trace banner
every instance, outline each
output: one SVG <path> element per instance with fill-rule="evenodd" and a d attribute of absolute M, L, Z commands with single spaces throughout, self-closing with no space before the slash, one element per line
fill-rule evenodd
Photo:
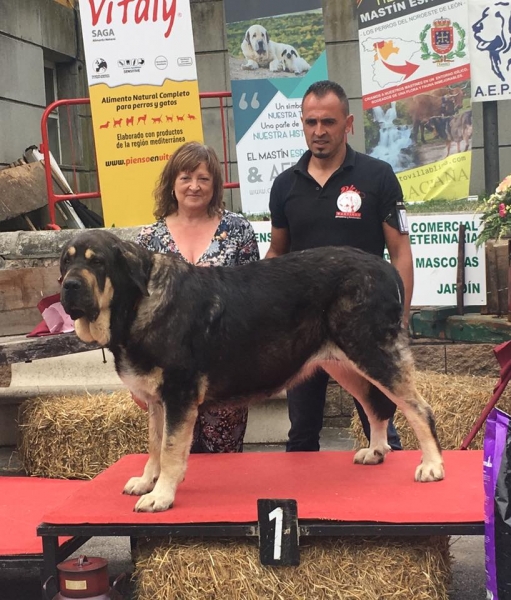
<path fill-rule="evenodd" d="M 145 224 L 153 221 L 154 198 L 153 191 L 164 165 L 173 152 L 186 141 L 202 141 L 203 136 L 189 0 L 146 0 L 135 3 L 130 0 L 119 2 L 100 0 L 79 0 L 89 88 L 96 154 L 104 217 L 106 227 L 121 227 Z"/>
<path fill-rule="evenodd" d="M 469 42 L 471 61 L 472 101 L 503 100 L 511 98 L 511 74 L 510 70 L 511 58 L 511 8 L 508 2 L 483 0 L 470 0 L 468 4 L 469 12 Z"/>
<path fill-rule="evenodd" d="M 378 0 L 356 0 L 357 6 L 366 152 L 391 164 L 400 181 L 406 202 L 436 199 L 456 199 L 469 196 L 472 137 L 472 114 L 470 100 L 470 69 L 467 33 L 467 0 L 395 0 L 383 3 Z"/>
<path fill-rule="evenodd" d="M 458 233 L 460 224 L 465 225 L 465 281 L 464 306 L 477 306 L 486 305 L 486 268 L 484 247 L 476 248 L 475 244 L 480 224 L 480 218 L 469 215 L 437 215 L 419 216 L 409 215 L 408 218 L 415 276 L 414 290 L 412 300 L 412 306 L 451 306 L 457 304 L 456 289 L 458 258 Z M 265 256 L 271 241 L 271 223 L 267 221 L 252 221 L 261 256 Z M 384 258 L 391 260 L 387 252 Z"/>
<path fill-rule="evenodd" d="M 280 173 L 294 164 L 307 149 L 301 122 L 301 101 L 304 93 L 312 82 L 328 78 L 323 31 L 323 18 L 320 0 L 282 0 L 278 2 L 224 0 L 225 10 L 238 167 L 242 208 L 244 214 L 260 214 L 269 212 L 269 195 L 273 181 Z"/>

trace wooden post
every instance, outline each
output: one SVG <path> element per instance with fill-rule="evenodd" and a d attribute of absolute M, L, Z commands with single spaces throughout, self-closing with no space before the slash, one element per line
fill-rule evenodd
<path fill-rule="evenodd" d="M 459 237 L 458 244 L 458 254 L 456 291 L 457 303 L 457 315 L 464 315 L 464 298 L 465 276 L 465 234 L 466 226 L 460 223 L 458 233 Z"/>

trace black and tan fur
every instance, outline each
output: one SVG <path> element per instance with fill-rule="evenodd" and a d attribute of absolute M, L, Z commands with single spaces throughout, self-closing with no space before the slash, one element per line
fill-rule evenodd
<path fill-rule="evenodd" d="M 134 507 L 138 511 L 163 511 L 173 505 L 177 486 L 184 477 L 198 406 L 203 403 L 233 403 L 268 397 L 322 367 L 364 406 L 371 425 L 371 444 L 355 453 L 355 463 L 380 464 L 389 450 L 386 439 L 387 421 L 396 404 L 404 413 L 417 435 L 424 456 L 414 475 L 417 481 L 435 481 L 445 477 L 432 412 L 413 384 L 413 365 L 406 334 L 401 325 L 403 287 L 394 267 L 377 257 L 350 248 L 324 248 L 294 253 L 237 267 L 198 268 L 170 255 L 155 254 L 101 229 L 79 233 L 63 249 L 61 259 L 63 306 L 75 321 L 78 337 L 109 347 L 114 356 L 117 373 L 133 394 L 149 403 L 150 454 L 142 476 L 129 479 L 123 492 L 142 496 Z"/>

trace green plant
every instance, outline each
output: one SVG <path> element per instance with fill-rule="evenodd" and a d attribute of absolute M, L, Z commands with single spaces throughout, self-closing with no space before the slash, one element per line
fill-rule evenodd
<path fill-rule="evenodd" d="M 475 245 L 479 246 L 491 239 L 499 240 L 502 236 L 511 234 L 511 175 L 509 175 L 499 184 L 494 193 L 484 197 L 481 205 L 478 211 L 481 213 L 481 224 L 482 226 Z"/>

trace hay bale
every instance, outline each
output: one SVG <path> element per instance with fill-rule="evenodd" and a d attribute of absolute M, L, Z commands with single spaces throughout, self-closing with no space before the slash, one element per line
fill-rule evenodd
<path fill-rule="evenodd" d="M 219 598 L 228 598 L 232 600 L 301 600 L 305 599 L 376 600 L 391 598 L 398 600 L 447 600 L 451 573 L 451 559 L 449 551 L 449 538 L 445 536 L 399 538 L 302 538 L 300 542 L 301 561 L 298 567 L 267 567 L 260 565 L 257 543 L 249 539 L 228 540 L 210 539 L 206 540 L 176 539 L 142 551 L 135 563 L 135 576 L 138 600 L 213 600 Z"/>
<path fill-rule="evenodd" d="M 21 405 L 19 418 L 20 440 L 19 454 L 22 466 L 29 475 L 41 477 L 91 479 L 125 455 L 133 453 L 146 453 L 148 449 L 148 424 L 147 413 L 139 409 L 127 391 L 106 394 L 39 397 L 28 400 Z"/>
<path fill-rule="evenodd" d="M 445 450 L 458 449 L 492 395 L 496 378 L 465 375 L 449 375 L 428 371 L 416 371 L 415 376 L 416 385 L 419 392 L 430 405 L 435 415 L 437 431 L 441 446 Z M 414 433 L 399 408 L 396 412 L 394 421 L 405 449 L 419 449 L 418 443 Z M 354 415 L 351 422 L 350 431 L 359 447 L 367 447 L 367 440 L 363 432 L 358 416 Z M 498 406 L 507 412 L 511 411 L 511 398 L 510 391 L 505 391 L 500 400 Z M 471 449 L 482 449 L 484 430 L 484 426 L 479 432 L 471 445 Z"/>

